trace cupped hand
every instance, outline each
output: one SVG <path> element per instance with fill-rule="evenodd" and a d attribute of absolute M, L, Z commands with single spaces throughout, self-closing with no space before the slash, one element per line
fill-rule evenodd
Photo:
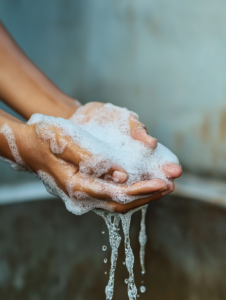
<path fill-rule="evenodd" d="M 65 190 L 64 184 L 66 175 L 62 177 L 58 173 L 69 165 L 73 167 L 73 173 L 80 171 L 86 174 L 93 175 L 95 176 L 97 167 L 100 172 L 107 172 L 100 175 L 103 177 L 107 174 L 109 179 L 120 183 L 123 183 L 127 178 L 126 171 L 118 165 L 112 163 L 107 160 L 104 155 L 100 157 L 96 164 L 89 164 L 90 160 L 92 163 L 94 155 L 88 150 L 80 147 L 79 144 L 74 142 L 71 137 L 63 133 L 61 128 L 55 127 L 51 125 L 46 128 L 40 127 L 38 122 L 37 124 L 27 125 L 21 125 L 20 131 L 18 137 L 20 148 L 21 156 L 23 160 L 36 175 L 39 170 L 46 172 L 53 177 L 61 189 Z M 88 168 L 84 168 L 85 162 L 87 163 Z"/>
<path fill-rule="evenodd" d="M 138 206 L 142 205 L 161 197 L 163 192 L 168 192 L 168 187 L 165 181 L 159 180 L 152 180 L 136 183 L 130 186 L 117 184 L 113 181 L 107 181 L 103 179 L 96 178 L 92 175 L 82 173 L 79 169 L 79 165 L 80 161 L 85 159 L 91 155 L 88 151 L 81 149 L 67 136 L 62 135 L 61 130 L 53 126 L 48 130 L 48 134 L 37 130 L 36 125 L 20 125 L 17 137 L 18 146 L 21 157 L 26 164 L 33 172 L 37 174 L 41 171 L 49 175 L 60 189 L 73 201 L 74 200 L 83 202 L 84 198 L 75 197 L 83 194 L 92 199 L 98 199 L 102 201 L 95 207 L 123 213 Z M 136 199 L 140 197 L 144 197 L 143 199 L 134 201 L 127 204 L 121 204 L 114 201 L 118 195 L 122 195 Z M 145 197 L 145 195 L 149 195 L 153 193 L 153 196 Z M 110 172 L 116 169 L 113 166 Z"/>
<path fill-rule="evenodd" d="M 105 103 L 97 102 L 92 102 L 80 107 L 76 112 L 76 113 L 71 116 L 70 120 L 74 123 L 78 125 L 82 125 L 91 121 L 94 120 L 98 122 L 104 126 L 105 123 L 112 123 L 117 119 L 121 118 L 120 109 L 112 109 L 109 113 L 109 109 L 105 105 Z M 156 148 L 158 143 L 156 138 L 154 138 L 148 134 L 147 128 L 139 120 L 137 115 L 133 113 L 130 113 L 129 118 L 129 126 L 130 130 L 129 130 L 131 137 L 135 140 L 139 140 L 152 150 Z M 180 177 L 182 173 L 182 167 L 176 164 L 167 164 L 163 166 L 163 170 L 166 175 L 169 179 L 174 179 Z M 174 191 L 174 185 L 171 183 L 168 187 L 170 191 Z"/>

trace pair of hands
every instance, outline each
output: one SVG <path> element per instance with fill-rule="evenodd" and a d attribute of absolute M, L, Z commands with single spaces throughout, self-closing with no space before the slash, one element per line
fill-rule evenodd
<path fill-rule="evenodd" d="M 116 212 L 123 213 L 144 205 L 152 201 L 160 199 L 163 196 L 172 192 L 174 188 L 173 180 L 168 185 L 164 180 L 155 179 L 138 182 L 132 185 L 127 185 L 126 182 L 128 178 L 126 171 L 119 166 L 112 164 L 107 172 L 117 184 L 112 185 L 110 180 L 108 184 L 117 192 L 122 192 L 128 195 L 137 197 L 141 196 L 142 198 L 126 204 L 120 204 L 112 200 L 106 188 L 106 181 L 103 175 L 103 179 L 97 181 L 92 174 L 95 170 L 90 170 L 90 175 L 84 177 L 79 168 L 79 164 L 94 155 L 86 150 L 81 148 L 67 136 L 62 136 L 60 128 L 51 127 L 51 131 L 55 134 L 55 141 L 58 146 L 62 145 L 66 145 L 63 153 L 55 154 L 51 151 L 50 142 L 43 139 L 37 134 L 35 125 L 24 125 L 20 127 L 20 133 L 17 137 L 20 153 L 23 160 L 35 174 L 40 170 L 49 174 L 54 180 L 59 188 L 63 190 L 68 195 L 65 183 L 69 180 L 75 182 L 73 193 L 82 192 L 87 194 L 91 197 L 107 201 L 109 209 Z M 157 148 L 157 140 L 148 135 L 146 128 L 139 121 L 136 117 L 132 116 L 129 121 L 130 127 L 130 134 L 133 139 L 138 140 L 142 142 L 152 149 Z M 84 121 L 87 122 L 93 118 L 98 119 L 98 109 L 105 104 L 94 102 L 88 104 L 83 107 L 83 113 L 86 117 Z M 177 164 L 164 165 L 164 173 L 171 179 L 181 176 L 182 170 Z M 112 115 L 107 114 L 106 118 L 110 120 L 118 117 L 116 114 Z M 74 111 L 70 113 L 73 115 Z M 147 197 L 143 196 L 150 195 Z"/>
<path fill-rule="evenodd" d="M 68 137 L 62 137 L 60 130 L 57 128 L 50 128 L 56 137 L 56 145 L 67 145 L 62 154 L 53 154 L 50 147 L 50 141 L 45 141 L 37 135 L 36 130 L 34 125 L 28 125 L 16 119 L 0 110 L 0 129 L 6 122 L 12 130 L 16 140 L 18 151 L 22 159 L 33 172 L 37 174 L 39 170 L 48 173 L 54 180 L 60 189 L 62 189 L 67 195 L 66 184 L 68 180 L 75 182 L 76 184 L 73 192 L 83 192 L 94 198 L 108 200 L 108 207 L 117 212 L 125 212 L 160 198 L 168 193 L 172 192 L 174 188 L 173 181 L 169 184 L 161 180 L 149 180 L 136 183 L 130 186 L 126 184 L 127 178 L 126 170 L 121 169 L 121 167 L 113 165 L 109 168 L 108 172 L 111 176 L 118 184 L 113 184 L 103 179 L 98 181 L 91 175 L 84 178 L 79 167 L 79 163 L 94 155 L 80 147 Z M 0 97 L 3 101 L 26 119 L 28 119 L 35 113 L 68 119 L 72 116 L 78 107 L 78 104 L 55 86 L 28 58 L 17 45 L 0 21 Z M 139 140 L 152 149 L 157 146 L 157 141 L 148 135 L 146 129 L 135 117 L 130 119 L 130 134 L 133 139 Z M 104 187 L 107 183 L 111 187 L 129 195 L 140 196 L 143 198 L 123 205 L 113 202 L 109 194 Z M 0 133 L 0 156 L 12 161 L 16 160 L 4 136 Z M 103 103 L 91 103 L 83 107 L 88 121 L 94 117 L 98 119 L 98 107 L 103 106 Z M 178 165 L 164 165 L 164 171 L 168 177 L 172 179 L 180 176 L 182 171 Z M 107 115 L 105 117 L 110 119 L 117 118 L 117 115 Z M 151 194 L 153 195 L 145 198 L 143 196 Z"/>

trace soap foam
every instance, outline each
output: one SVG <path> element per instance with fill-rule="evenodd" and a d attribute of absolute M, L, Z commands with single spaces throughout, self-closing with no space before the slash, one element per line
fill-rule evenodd
<path fill-rule="evenodd" d="M 129 178 L 126 184 L 131 184 L 143 180 L 143 178 L 148 179 L 162 179 L 168 182 L 168 179 L 161 167 L 166 163 L 172 163 L 179 164 L 177 157 L 165 147 L 159 143 L 156 149 L 152 150 L 141 142 L 132 138 L 130 134 L 130 128 L 129 119 L 139 117 L 134 113 L 129 111 L 125 108 L 117 107 L 111 104 L 106 104 L 103 106 L 98 108 L 97 112 L 92 118 L 87 121 L 86 110 L 86 106 L 80 107 L 70 119 L 75 124 L 99 140 L 105 142 L 105 150 L 109 160 L 119 165 L 125 169 L 129 175 Z M 108 119 L 110 115 L 112 118 Z"/>
<path fill-rule="evenodd" d="M 0 156 L 0 160 L 10 164 L 13 169 L 17 171 L 30 171 L 30 169 L 22 159 L 19 153 L 18 147 L 17 147 L 16 143 L 16 139 L 14 134 L 12 130 L 6 122 L 1 128 L 0 130 L 0 134 L 3 134 L 8 143 L 9 147 L 13 157 L 15 160 L 15 162 L 12 161 L 8 159 L 4 158 Z"/>
<path fill-rule="evenodd" d="M 45 172 L 39 170 L 37 173 L 38 173 L 38 177 L 44 184 L 46 188 L 47 192 L 54 195 L 59 197 L 63 200 L 68 211 L 72 213 L 77 215 L 81 215 L 95 208 L 108 209 L 106 210 L 111 211 L 111 206 L 110 208 L 106 201 L 99 200 L 91 197 L 87 194 L 83 192 L 72 192 L 72 186 L 69 180 L 66 184 L 66 188 L 68 193 L 68 195 L 64 193 L 64 191 L 59 188 L 52 177 L 48 174 Z"/>
<path fill-rule="evenodd" d="M 49 142 L 51 150 L 54 154 L 60 154 L 65 150 L 66 144 L 60 141 L 59 137 L 57 143 L 53 126 L 59 129 L 59 136 L 65 141 L 64 137 L 68 137 L 82 149 L 91 154 L 89 155 L 79 163 L 79 170 L 81 177 L 77 183 L 69 179 L 67 183 L 67 189 L 70 201 L 65 201 L 67 208 L 72 212 L 76 214 L 84 213 L 96 207 L 106 209 L 108 205 L 106 201 L 97 200 L 82 192 L 76 191 L 76 183 L 85 189 L 89 189 L 89 181 L 84 180 L 86 176 L 92 176 L 93 178 L 96 194 L 106 194 L 114 201 L 123 204 L 131 202 L 138 199 L 147 197 L 150 195 L 138 196 L 128 196 L 120 187 L 133 184 L 139 181 L 154 179 L 160 179 L 165 180 L 168 184 L 169 180 L 163 169 L 163 165 L 167 163 L 172 163 L 179 164 L 177 157 L 165 147 L 159 143 L 156 149 L 153 150 L 140 141 L 132 139 L 130 132 L 130 119 L 138 120 L 138 116 L 134 113 L 124 108 L 117 107 L 111 104 L 106 104 L 100 107 L 94 112 L 94 116 L 87 116 L 87 110 L 90 104 L 78 108 L 74 115 L 69 120 L 36 114 L 28 121 L 28 125 L 35 125 L 37 134 L 44 140 Z M 129 177 L 126 183 L 118 185 L 109 174 L 109 170 L 116 165 L 121 166 L 127 173 Z M 59 187 L 55 184 L 51 191 L 59 196 L 64 194 L 65 200 L 66 193 L 59 191 Z M 104 180 L 98 177 L 104 176 Z"/>

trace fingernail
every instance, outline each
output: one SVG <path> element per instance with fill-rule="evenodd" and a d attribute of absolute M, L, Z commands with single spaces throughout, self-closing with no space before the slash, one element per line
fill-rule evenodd
<path fill-rule="evenodd" d="M 124 182 L 127 178 L 127 174 L 123 173 L 125 172 L 118 171 L 114 171 L 112 175 L 112 177 L 114 181 L 114 182 L 118 183 L 119 182 Z"/>

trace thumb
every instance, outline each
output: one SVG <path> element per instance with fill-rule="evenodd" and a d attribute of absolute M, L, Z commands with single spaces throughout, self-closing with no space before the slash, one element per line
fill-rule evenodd
<path fill-rule="evenodd" d="M 144 143 L 148 146 L 152 148 L 154 150 L 157 146 L 157 139 L 154 138 L 149 135 L 148 134 L 146 127 L 134 116 L 133 115 L 130 119 L 130 131 L 131 135 L 134 140 L 138 140 Z"/>

